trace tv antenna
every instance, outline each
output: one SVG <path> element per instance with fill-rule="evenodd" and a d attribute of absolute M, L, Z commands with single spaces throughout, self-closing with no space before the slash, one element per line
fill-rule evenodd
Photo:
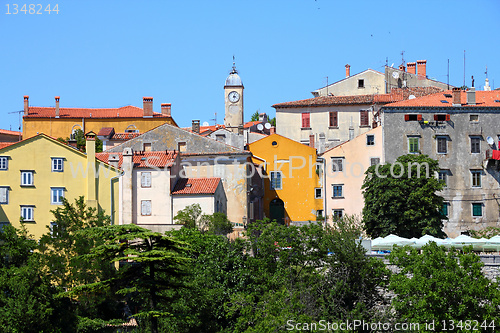
<path fill-rule="evenodd" d="M 21 139 L 21 114 L 24 113 L 24 110 L 22 110 L 18 111 L 8 112 L 8 114 L 13 114 L 18 113 L 19 117 L 19 125 L 18 129 L 19 133 L 19 142 Z"/>
<path fill-rule="evenodd" d="M 217 112 L 214 113 L 214 118 L 208 120 L 214 121 L 214 126 L 217 125 Z"/>

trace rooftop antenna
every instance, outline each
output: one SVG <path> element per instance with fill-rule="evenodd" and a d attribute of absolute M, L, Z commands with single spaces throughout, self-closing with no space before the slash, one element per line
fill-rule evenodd
<path fill-rule="evenodd" d="M 404 56 L 404 51 L 405 53 L 404 49 L 401 53 L 402 59 L 402 65 L 406 64 L 405 63 Z"/>
<path fill-rule="evenodd" d="M 326 92 L 326 96 L 328 96 L 328 76 L 326 76 L 326 88 L 327 88 Z"/>
<path fill-rule="evenodd" d="M 21 113 L 24 113 L 24 110 L 19 111 L 7 112 L 10 114 L 18 113 L 19 117 L 19 125 L 18 129 L 19 133 L 19 141 L 21 141 Z"/>
<path fill-rule="evenodd" d="M 218 125 L 217 124 L 217 112 L 214 113 L 214 118 L 208 120 L 214 121 L 214 126 Z"/>
<path fill-rule="evenodd" d="M 448 90 L 450 89 L 449 84 L 449 60 L 448 58 L 448 62 L 447 75 L 447 90 Z"/>
<path fill-rule="evenodd" d="M 465 54 L 466 56 L 466 52 L 464 49 L 464 72 L 463 76 L 464 74 L 463 85 L 465 88 L 465 69 L 466 59 Z"/>

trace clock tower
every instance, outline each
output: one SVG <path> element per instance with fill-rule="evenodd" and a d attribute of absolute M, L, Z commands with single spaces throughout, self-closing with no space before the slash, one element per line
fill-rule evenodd
<path fill-rule="evenodd" d="M 233 65 L 232 70 L 229 75 L 226 79 L 224 88 L 225 98 L 225 113 L 224 124 L 227 129 L 235 133 L 238 133 L 238 127 L 243 124 L 244 115 L 243 110 L 243 93 L 244 87 L 236 69 L 233 56 Z"/>

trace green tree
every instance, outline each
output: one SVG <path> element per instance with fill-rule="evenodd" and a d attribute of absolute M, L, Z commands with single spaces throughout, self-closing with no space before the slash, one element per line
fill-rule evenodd
<path fill-rule="evenodd" d="M 202 212 L 200 204 L 193 204 L 187 206 L 183 209 L 178 212 L 174 218 L 175 224 L 183 224 L 187 228 L 197 228 L 197 225 Z"/>
<path fill-rule="evenodd" d="M 84 259 L 98 260 L 107 263 L 119 263 L 119 268 L 115 276 L 75 288 L 68 294 L 77 296 L 82 294 L 107 292 L 122 300 L 135 305 L 139 309 L 131 314 L 137 319 L 141 329 L 146 329 L 154 333 L 159 332 L 159 318 L 173 315 L 168 310 L 168 305 L 173 302 L 172 290 L 184 286 L 179 278 L 185 274 L 184 267 L 188 259 L 182 255 L 187 251 L 184 243 L 178 241 L 172 237 L 158 233 L 131 224 L 129 225 L 115 225 L 91 228 L 81 232 L 89 237 L 105 240 L 104 244 L 92 249 L 91 255 L 83 255 Z"/>
<path fill-rule="evenodd" d="M 10 225 L 6 225 L 0 233 L 0 327 L 2 332 L 74 332 L 76 328 L 76 318 L 72 311 L 74 307 L 67 298 L 57 296 L 61 289 L 52 285 L 47 277 L 43 272 L 40 262 L 40 254 L 36 251 L 37 243 L 27 232 L 24 226 L 19 230 Z"/>
<path fill-rule="evenodd" d="M 258 111 L 254 111 L 256 112 L 252 114 L 250 121 L 258 121 L 259 119 L 259 111 L 257 110 Z"/>
<path fill-rule="evenodd" d="M 66 144 L 71 140 L 76 140 L 77 149 L 83 152 L 87 151 L 86 150 L 86 140 L 84 132 L 80 129 L 76 129 L 74 133 L 71 134 L 71 138 L 67 137 L 66 139 L 62 138 L 58 138 L 57 140 Z M 95 142 L 96 152 L 102 152 L 103 150 L 103 142 L 97 136 Z"/>
<path fill-rule="evenodd" d="M 203 215 L 200 219 L 200 223 L 203 230 L 218 235 L 227 235 L 233 231 L 233 227 L 231 222 L 224 213 L 217 212 L 210 215 Z"/>
<path fill-rule="evenodd" d="M 276 117 L 272 117 L 274 118 L 270 118 L 269 121 L 272 126 L 276 127 Z"/>
<path fill-rule="evenodd" d="M 500 315 L 500 293 L 498 284 L 485 277 L 481 270 L 484 265 L 476 254 L 472 253 L 472 248 L 466 248 L 463 253 L 454 249 L 448 250 L 432 242 L 422 248 L 421 253 L 415 249 L 408 246 L 395 249 L 390 255 L 390 262 L 396 265 L 401 269 L 399 273 L 392 275 L 389 288 L 397 294 L 392 301 L 393 306 L 401 320 L 413 323 L 435 322 L 435 329 L 431 331 L 454 330 L 450 325 L 454 322 L 456 326 L 460 320 L 465 325 L 466 321 L 476 320 L 480 323 L 486 321 L 488 325 L 493 321 L 498 322 Z M 471 328 L 461 327 L 460 331 L 473 332 Z M 477 330 L 488 331 L 494 330 L 481 329 L 478 325 Z M 424 332 L 424 326 L 420 330 Z"/>
<path fill-rule="evenodd" d="M 365 204 L 363 211 L 363 222 L 366 232 L 372 237 L 386 236 L 392 234 L 408 238 L 421 236 L 427 234 L 443 238 L 444 236 L 441 210 L 443 206 L 443 198 L 436 193 L 443 188 L 444 182 L 437 180 L 434 176 L 439 170 L 438 162 L 425 155 L 405 155 L 399 157 L 393 165 L 389 164 L 372 166 L 367 170 L 365 179 L 362 187 Z"/>

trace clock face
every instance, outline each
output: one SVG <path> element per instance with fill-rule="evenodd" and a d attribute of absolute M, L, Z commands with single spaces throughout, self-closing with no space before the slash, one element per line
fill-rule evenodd
<path fill-rule="evenodd" d="M 398 77 L 399 79 L 399 73 L 394 71 L 392 74 L 393 78 L 397 79 Z"/>
<path fill-rule="evenodd" d="M 239 101 L 240 97 L 239 93 L 235 91 L 231 91 L 228 95 L 228 98 L 230 102 L 235 103 Z"/>

